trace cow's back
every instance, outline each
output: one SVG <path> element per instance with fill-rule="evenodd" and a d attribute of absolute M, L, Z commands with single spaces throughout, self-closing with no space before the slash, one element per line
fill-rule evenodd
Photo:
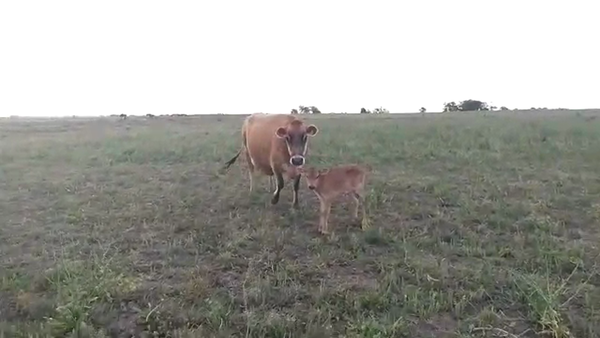
<path fill-rule="evenodd" d="M 244 123 L 244 130 L 246 142 L 246 147 L 256 169 L 261 171 L 268 175 L 272 175 L 273 173 L 270 163 L 270 159 L 273 145 L 279 142 L 275 135 L 277 128 L 284 126 L 296 118 L 289 114 L 277 114 L 271 115 L 258 113 L 249 116 Z"/>

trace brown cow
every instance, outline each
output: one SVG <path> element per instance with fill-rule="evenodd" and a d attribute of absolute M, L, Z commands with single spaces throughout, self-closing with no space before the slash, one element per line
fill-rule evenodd
<path fill-rule="evenodd" d="M 276 189 L 271 200 L 272 205 L 278 203 L 281 190 L 284 186 L 284 174 L 294 180 L 293 187 L 293 198 L 292 207 L 298 207 L 298 192 L 301 174 L 287 168 L 301 168 L 305 163 L 305 158 L 308 148 L 308 136 L 315 136 L 318 132 L 318 128 L 314 125 L 305 125 L 304 121 L 294 115 L 288 114 L 270 114 L 256 113 L 246 117 L 242 127 L 242 146 L 236 155 L 225 164 L 225 169 L 229 168 L 244 150 L 249 170 L 250 191 L 252 191 L 253 172 L 257 171 L 265 175 L 274 176 L 276 183 Z"/>
<path fill-rule="evenodd" d="M 304 174 L 309 189 L 316 194 L 320 201 L 320 214 L 319 231 L 323 234 L 329 234 L 328 221 L 332 202 L 338 197 L 343 194 L 349 193 L 356 202 L 353 214 L 353 218 L 358 218 L 358 208 L 360 203 L 362 205 L 363 223 L 363 227 L 366 222 L 366 210 L 364 202 L 363 194 L 367 173 L 371 168 L 368 166 L 362 166 L 351 164 L 337 166 L 327 169 L 318 170 L 315 168 L 298 169 L 299 172 Z"/>

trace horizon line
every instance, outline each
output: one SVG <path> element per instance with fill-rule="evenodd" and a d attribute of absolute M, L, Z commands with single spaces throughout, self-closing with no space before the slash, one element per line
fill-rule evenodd
<path fill-rule="evenodd" d="M 579 111 L 600 110 L 600 108 L 533 108 L 535 109 L 527 108 L 529 109 L 487 110 L 461 111 L 450 111 L 446 112 L 442 111 L 423 112 L 402 112 L 370 113 L 366 114 L 358 112 L 358 113 L 339 112 L 319 113 L 315 114 L 311 113 L 300 113 L 295 115 L 309 116 L 316 115 L 388 115 L 411 114 L 431 114 L 454 113 L 485 112 L 507 112 L 530 111 Z M 138 114 L 113 113 L 105 115 L 47 115 L 43 116 L 31 115 L 19 115 L 15 114 L 11 115 L 2 115 L 0 118 L 8 119 L 13 118 L 95 118 L 118 117 L 124 114 L 128 117 L 148 117 L 148 114 Z M 147 113 L 156 117 L 162 116 L 163 117 L 208 116 L 221 116 L 228 115 L 237 116 L 250 115 L 258 113 L 269 114 L 291 114 L 289 113 L 274 113 L 255 112 L 251 113 L 194 113 L 190 114 L 184 113 L 173 113 L 157 114 Z"/>

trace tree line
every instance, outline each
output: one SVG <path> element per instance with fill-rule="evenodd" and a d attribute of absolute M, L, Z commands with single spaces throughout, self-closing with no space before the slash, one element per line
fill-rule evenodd
<path fill-rule="evenodd" d="M 507 106 L 502 106 L 498 107 L 493 105 L 489 105 L 485 101 L 469 99 L 468 100 L 460 101 L 458 104 L 454 101 L 444 103 L 443 112 L 464 111 L 494 111 L 498 110 L 502 111 L 506 111 L 510 110 Z M 547 107 L 531 107 L 530 110 L 547 110 Z M 423 106 L 420 111 L 425 113 L 425 109 Z M 514 108 L 513 110 L 518 110 L 518 108 Z M 557 108 L 560 109 L 565 109 L 563 108 Z"/>
<path fill-rule="evenodd" d="M 498 107 L 489 105 L 485 101 L 469 99 L 468 100 L 464 100 L 457 103 L 454 101 L 444 103 L 443 112 L 468 111 L 491 111 L 500 110 L 504 111 L 511 110 L 505 106 Z M 291 114 L 321 114 L 321 112 L 316 106 L 301 106 L 297 109 L 295 108 L 291 110 Z M 364 107 L 360 109 L 360 114 L 384 114 L 389 113 L 389 110 L 382 107 L 375 108 L 371 110 Z M 424 107 L 420 107 L 419 112 L 424 113 L 428 110 Z M 546 108 L 537 108 L 538 109 L 548 109 Z M 529 109 L 537 109 L 533 107 Z"/>
<path fill-rule="evenodd" d="M 510 109 L 505 106 L 498 107 L 494 106 L 489 106 L 486 102 L 478 100 L 468 99 L 469 100 L 464 100 L 457 103 L 454 101 L 444 103 L 443 112 L 468 111 L 493 111 L 498 110 L 506 111 Z M 321 114 L 321 111 L 315 106 L 305 106 L 301 105 L 296 108 L 291 109 L 291 114 Z M 385 114 L 390 113 L 388 109 L 382 107 L 378 107 L 371 110 L 362 107 L 360 110 L 360 114 Z M 124 113 L 119 115 L 110 115 L 114 117 L 119 117 L 125 120 L 128 116 Z M 187 114 L 171 114 L 166 116 L 176 117 L 187 116 Z M 424 113 L 428 110 L 424 107 L 420 107 L 419 112 Z M 530 110 L 544 110 L 548 108 L 539 108 L 531 107 Z M 155 118 L 156 116 L 152 114 L 146 114 L 146 117 L 151 118 Z M 561 110 L 565 108 L 557 108 Z M 346 114 L 346 112 L 342 112 L 342 114 Z"/>
<path fill-rule="evenodd" d="M 321 114 L 321 112 L 317 107 L 313 106 L 299 106 L 298 110 L 297 108 L 291 109 L 291 114 Z M 360 111 L 361 114 L 382 114 L 389 113 L 389 110 L 386 109 L 382 107 L 374 108 L 373 110 L 369 110 L 363 107 Z M 343 115 L 347 112 L 342 112 Z"/>
<path fill-rule="evenodd" d="M 461 111 L 485 111 L 496 110 L 499 108 L 495 106 L 489 106 L 486 102 L 478 100 L 469 99 L 459 102 L 458 104 L 454 101 L 444 103 L 443 112 Z M 501 105 L 500 110 L 510 110 L 506 107 Z"/>

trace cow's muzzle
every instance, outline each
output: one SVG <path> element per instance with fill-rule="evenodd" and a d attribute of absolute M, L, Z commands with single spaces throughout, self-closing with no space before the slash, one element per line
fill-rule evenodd
<path fill-rule="evenodd" d="M 296 167 L 298 167 L 303 166 L 305 162 L 305 158 L 304 157 L 299 155 L 295 155 L 290 158 L 290 164 Z"/>

